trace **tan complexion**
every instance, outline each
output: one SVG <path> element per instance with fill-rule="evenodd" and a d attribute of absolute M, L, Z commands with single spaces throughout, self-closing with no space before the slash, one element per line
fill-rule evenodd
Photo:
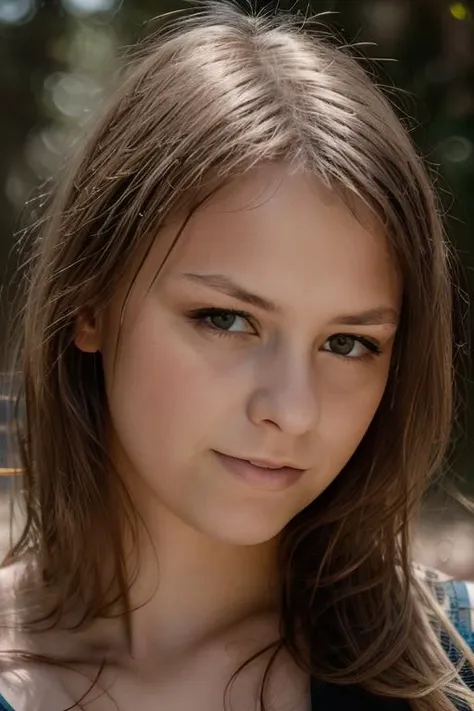
<path fill-rule="evenodd" d="M 155 280 L 167 242 L 178 226 L 171 223 L 158 238 L 135 283 L 124 315 L 118 359 L 114 362 L 122 302 L 121 294 L 103 317 L 79 325 L 75 345 L 84 351 L 102 351 L 110 412 L 112 455 L 151 536 L 142 535 L 140 575 L 132 591 L 132 602 L 147 603 L 132 615 L 133 659 L 114 641 L 120 674 L 106 674 L 109 691 L 121 711 L 150 709 L 220 711 L 223 688 L 236 664 L 277 636 L 275 550 L 283 527 L 331 483 L 354 452 L 373 417 L 386 386 L 401 297 L 401 284 L 381 233 L 363 226 L 335 193 L 321 186 L 315 178 L 274 165 L 263 166 L 220 191 L 190 219 L 170 260 Z M 285 487 L 253 486 L 230 473 L 215 452 L 238 458 L 290 463 L 305 470 L 295 482 Z M 274 684 L 281 709 L 306 709 L 307 682 L 288 658 L 282 659 Z M 233 701 L 250 710 L 262 663 L 236 683 Z M 96 711 L 113 707 L 104 697 L 90 707 Z M 115 641 L 116 630 L 111 622 L 100 634 Z M 373 224 L 365 213 L 364 224 Z"/>

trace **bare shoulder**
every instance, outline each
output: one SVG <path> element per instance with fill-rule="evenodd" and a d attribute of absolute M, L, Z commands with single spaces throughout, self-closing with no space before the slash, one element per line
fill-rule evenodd
<path fill-rule="evenodd" d="M 71 693 L 71 685 L 67 683 L 67 674 L 57 665 L 39 661 L 29 658 L 30 647 L 28 639 L 20 636 L 15 637 L 15 633 L 9 633 L 9 643 L 3 635 L 0 662 L 0 697 L 4 699 L 13 711 L 65 711 L 74 707 L 81 694 L 77 696 Z M 0 709 L 4 710 L 0 703 Z"/>
<path fill-rule="evenodd" d="M 27 566 L 26 562 L 17 562 L 10 565 L 0 567 L 0 599 L 2 602 L 14 598 L 15 590 L 27 573 Z"/>
<path fill-rule="evenodd" d="M 32 561 L 26 558 L 10 565 L 0 567 L 0 650 L 2 654 L 13 646 L 17 648 L 22 648 L 19 631 L 24 625 L 26 611 L 38 607 L 38 595 L 34 593 L 37 588 L 34 583 L 35 573 L 35 567 Z"/>
<path fill-rule="evenodd" d="M 19 628 L 18 619 L 19 610 L 18 599 L 18 592 L 21 588 L 27 576 L 27 564 L 22 562 L 6 566 L 0 567 L 0 652 L 3 654 L 6 650 L 11 649 L 12 644 L 18 644 L 18 639 L 15 630 Z"/>
<path fill-rule="evenodd" d="M 75 704 L 72 699 L 49 671 L 34 665 L 25 665 L 0 672 L 0 693 L 13 711 L 65 711 Z"/>
<path fill-rule="evenodd" d="M 36 651 L 28 636 L 21 632 L 21 591 L 27 589 L 30 582 L 31 568 L 27 562 L 21 562 L 0 568 L 0 695 L 14 711 L 63 711 L 72 705 L 72 701 L 64 690 L 57 674 L 46 665 L 28 661 L 28 656 Z"/>

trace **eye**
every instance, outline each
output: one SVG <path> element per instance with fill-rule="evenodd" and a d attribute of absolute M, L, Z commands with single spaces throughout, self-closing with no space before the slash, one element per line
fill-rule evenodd
<path fill-rule="evenodd" d="M 343 357 L 357 359 L 372 355 L 378 355 L 381 351 L 377 343 L 363 337 L 349 334 L 335 334 L 328 339 L 324 345 L 323 350 L 330 352 Z"/>
<path fill-rule="evenodd" d="M 256 330 L 250 322 L 250 315 L 244 312 L 233 310 L 227 310 L 216 308 L 205 308 L 196 310 L 189 313 L 187 317 L 196 324 L 199 328 L 203 328 L 214 332 L 219 335 L 256 334 Z"/>

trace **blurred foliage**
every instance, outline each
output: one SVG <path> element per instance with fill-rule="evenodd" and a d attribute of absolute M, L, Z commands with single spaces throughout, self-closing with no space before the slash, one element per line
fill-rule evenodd
<path fill-rule="evenodd" d="M 55 173 L 91 112 L 98 105 L 130 44 L 154 29 L 154 17 L 186 4 L 164 0 L 0 0 L 0 142 L 2 159 L 0 165 L 0 257 L 2 281 L 7 283 L 15 267 L 15 252 L 12 248 L 20 227 L 31 218 L 29 207 L 49 176 Z M 345 42 L 359 43 L 358 53 L 374 58 L 379 83 L 383 85 L 412 131 L 414 139 L 438 176 L 437 183 L 448 216 L 447 229 L 461 256 L 468 293 L 474 294 L 474 244 L 472 236 L 474 221 L 474 9 L 469 0 L 313 0 L 308 5 L 315 12 L 330 12 L 323 19 L 332 25 Z M 469 462 L 469 437 L 465 436 L 459 446 L 461 469 L 465 472 Z M 305 13 L 308 3 L 279 1 L 279 7 Z M 272 1 L 250 0 L 254 7 L 270 6 Z"/>

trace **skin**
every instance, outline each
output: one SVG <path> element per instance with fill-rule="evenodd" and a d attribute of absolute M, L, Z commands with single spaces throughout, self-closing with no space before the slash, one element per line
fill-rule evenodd
<path fill-rule="evenodd" d="M 120 668 L 120 675 L 109 676 L 110 692 L 120 708 L 222 709 L 222 691 L 235 665 L 278 636 L 276 548 L 284 526 L 334 480 L 356 449 L 378 407 L 386 385 L 403 286 L 379 228 L 360 205 L 360 222 L 337 195 L 311 176 L 289 171 L 285 165 L 265 165 L 222 189 L 193 214 L 171 256 L 157 277 L 167 246 L 180 225 L 176 219 L 159 236 L 135 282 L 121 322 L 123 292 L 104 313 L 79 320 L 75 343 L 80 350 L 102 352 L 110 414 L 110 448 L 114 462 L 132 496 L 144 524 L 140 544 L 140 571 L 131 592 L 132 602 L 143 606 L 132 613 L 133 660 L 122 649 L 116 620 L 103 623 L 89 634 L 109 641 L 117 653 L 110 670 Z M 230 474 L 214 452 L 242 458 L 284 461 L 305 469 L 299 479 L 285 489 L 251 485 Z M 275 690 L 282 708 L 307 709 L 307 680 L 284 654 L 276 672 Z M 274 312 L 249 304 L 191 275 L 219 275 L 278 307 Z M 252 700 L 266 657 L 236 686 L 237 702 Z M 216 315 L 196 321 L 196 311 L 208 308 L 245 311 L 248 316 Z M 103 698 L 90 708 L 109 709 Z M 68 694 L 79 689 L 68 679 Z M 377 344 L 377 355 L 363 343 Z"/>

